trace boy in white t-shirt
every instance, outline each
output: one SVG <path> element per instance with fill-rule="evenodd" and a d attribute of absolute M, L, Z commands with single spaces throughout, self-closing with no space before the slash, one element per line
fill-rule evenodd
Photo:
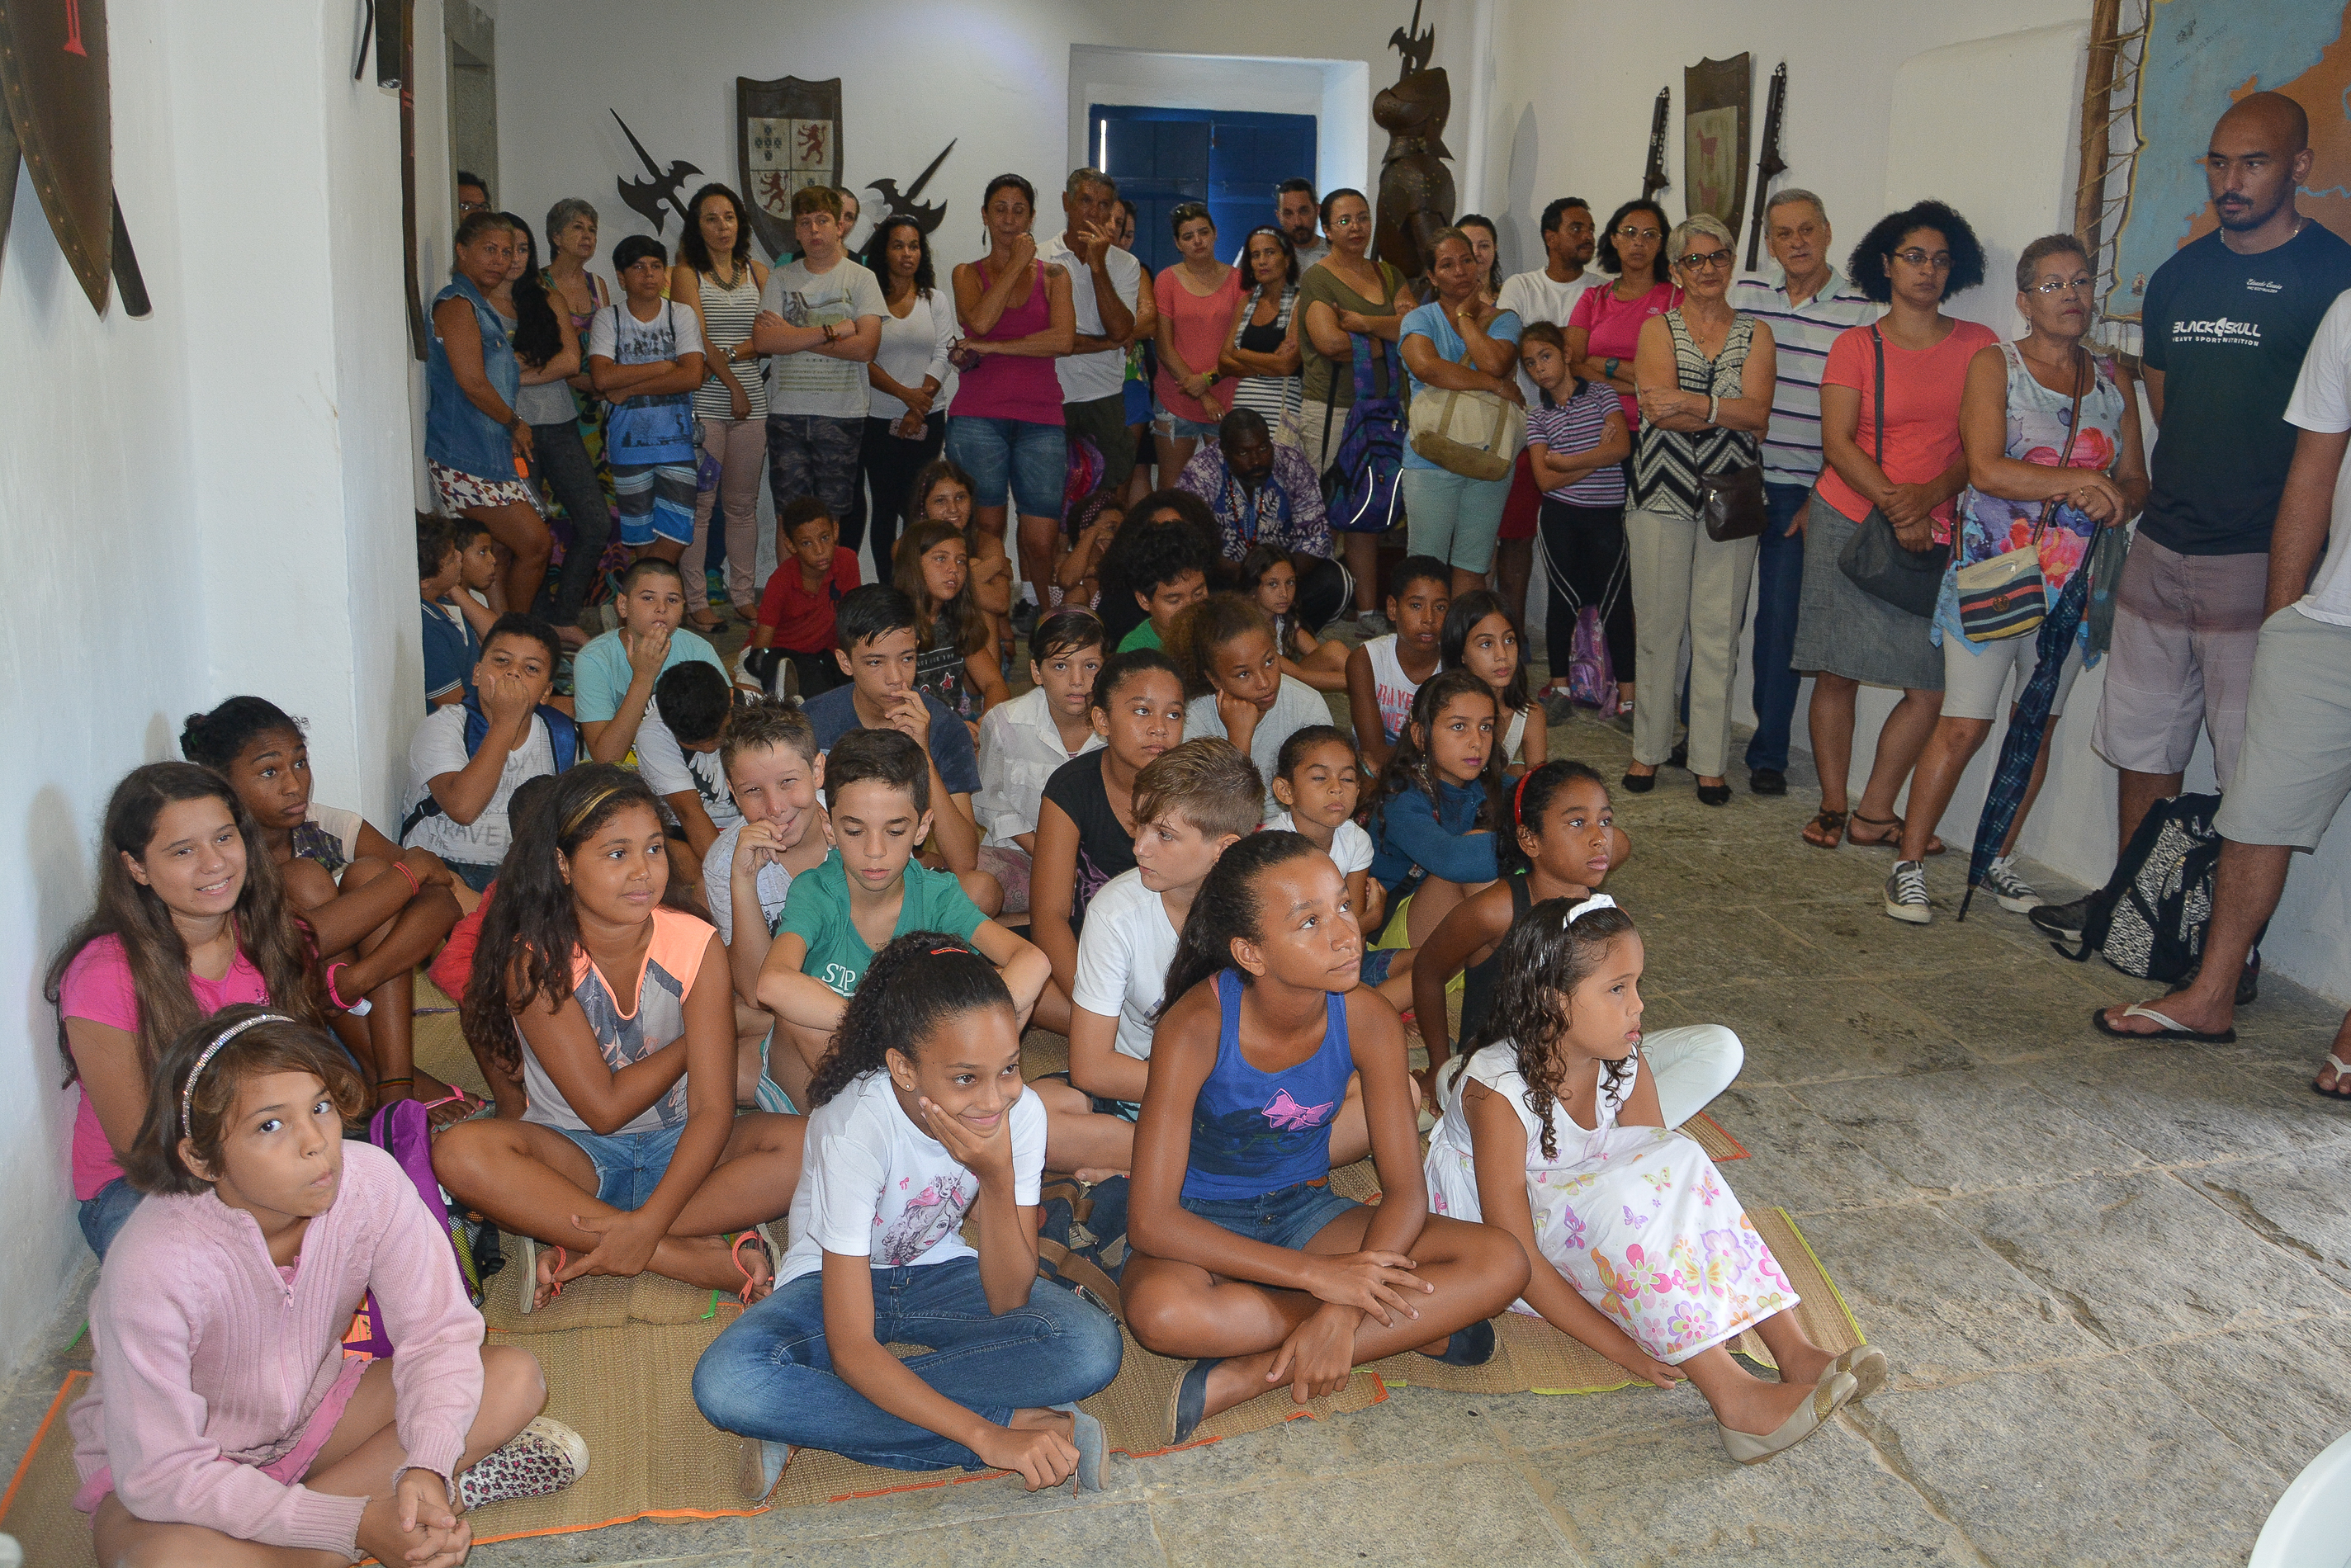
<path fill-rule="evenodd" d="M 719 832 L 703 863 L 703 888 L 711 915 L 727 951 L 734 989 L 738 1047 L 737 1103 L 780 1110 L 787 1102 L 766 1071 L 774 1018 L 758 1001 L 758 981 L 795 875 L 812 869 L 825 859 L 831 846 L 819 795 L 824 767 L 811 725 L 796 705 L 764 701 L 730 713 L 716 754 L 739 818 Z"/>
<path fill-rule="evenodd" d="M 1266 823 L 1266 828 L 1296 831 L 1329 854 L 1346 880 L 1349 899 L 1366 940 L 1362 977 L 1401 1011 L 1411 1006 L 1411 949 L 1373 949 L 1369 945 L 1384 923 L 1385 888 L 1367 874 L 1375 852 L 1370 835 L 1353 819 L 1361 795 L 1362 763 L 1353 742 L 1335 726 L 1317 725 L 1297 732 L 1283 743 L 1270 788 L 1275 801 L 1284 808 Z"/>
<path fill-rule="evenodd" d="M 1186 742 L 1160 755 L 1137 774 L 1134 793 L 1135 868 L 1113 877 L 1090 901 L 1079 943 L 1073 985 L 1068 1081 L 1054 1075 L 1034 1085 L 1049 1116 L 1048 1163 L 1090 1180 L 1127 1171 L 1164 981 L 1192 901 L 1225 849 L 1259 826 L 1264 790 L 1255 763 L 1226 740 L 1211 737 Z"/>
<path fill-rule="evenodd" d="M 980 789 L 972 798 L 982 837 L 980 865 L 1006 888 L 1005 913 L 1024 912 L 1044 786 L 1057 769 L 1076 756 L 1103 745 L 1092 725 L 1090 698 L 1104 653 L 1102 625 L 1090 611 L 1062 610 L 1040 618 L 1029 637 L 1032 691 L 988 710 L 980 720 L 977 752 Z"/>
<path fill-rule="evenodd" d="M 1077 1476 L 1081 1488 L 1098 1488 L 1105 1445 L 1100 1423 L 1075 1405 L 1113 1380 L 1123 1351 L 1117 1323 L 1075 1293 L 1039 1280 L 1038 1231 L 1047 1118 L 1019 1078 L 1019 1030 L 1012 998 L 993 963 L 954 933 L 922 929 L 900 934 L 872 958 L 811 1086 L 801 1175 L 789 1212 L 790 1246 L 776 1269 L 773 1293 L 744 1312 L 705 1353 L 693 1378 L 695 1404 L 713 1425 L 758 1440 L 744 1469 L 745 1493 L 764 1499 L 797 1444 L 901 1469 L 998 1467 L 1018 1471 L 1031 1491 Z M 929 1347 L 902 1360 L 886 1347 L 895 1340 Z"/>
<path fill-rule="evenodd" d="M 400 841 L 433 851 L 476 895 L 495 877 L 511 840 L 507 806 L 517 788 L 532 777 L 561 772 L 580 752 L 577 728 L 570 717 L 545 704 L 560 647 L 555 629 L 533 617 L 509 612 L 493 624 L 474 673 L 479 701 L 446 706 L 428 714 L 413 734 L 409 751 L 411 784 Z"/>

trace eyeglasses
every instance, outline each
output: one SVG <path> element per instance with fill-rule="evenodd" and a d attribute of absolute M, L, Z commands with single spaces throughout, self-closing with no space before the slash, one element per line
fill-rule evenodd
<path fill-rule="evenodd" d="M 1951 254 L 1947 251 L 1928 253 L 1920 248 L 1913 247 L 1894 253 L 1894 258 L 1914 267 L 1928 267 L 1938 271 L 1949 270 L 1954 263 Z"/>
<path fill-rule="evenodd" d="M 2087 292 L 2095 290 L 2095 279 L 2085 276 L 2063 282 L 2053 279 L 2032 286 L 2032 292 L 2044 296 L 2078 291 Z"/>
<path fill-rule="evenodd" d="M 489 211 L 489 204 L 486 202 L 474 202 L 459 201 L 457 209 L 462 216 Z"/>
<path fill-rule="evenodd" d="M 1719 267 L 1727 269 L 1733 264 L 1734 253 L 1729 249 L 1719 249 L 1705 254 L 1685 253 L 1678 265 L 1695 270 L 1711 271 Z"/>
<path fill-rule="evenodd" d="M 1623 240 L 1643 240 L 1655 241 L 1662 238 L 1662 231 L 1654 227 L 1636 227 L 1625 226 L 1614 230 L 1614 237 Z"/>

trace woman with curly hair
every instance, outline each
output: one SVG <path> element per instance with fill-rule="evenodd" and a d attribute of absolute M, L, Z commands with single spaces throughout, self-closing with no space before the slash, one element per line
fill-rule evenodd
<path fill-rule="evenodd" d="M 1889 524 L 1901 548 L 1922 553 L 1949 543 L 1955 502 L 1970 471 L 1960 437 L 1959 410 L 1970 360 L 1997 337 L 1989 327 L 1943 314 L 1942 302 L 1984 280 L 1984 253 L 1967 220 L 1945 203 L 1928 200 L 1880 220 L 1854 249 L 1847 268 L 1855 286 L 1890 309 L 1880 321 L 1848 329 L 1831 346 L 1821 387 L 1823 467 L 1803 514 L 1805 558 L 1792 667 L 1817 677 L 1807 719 L 1822 788 L 1821 811 L 1802 834 L 1813 846 L 1898 847 L 1906 827 L 1893 805 L 1938 720 L 1945 684 L 1942 658 L 1930 639 L 1928 619 L 1862 591 L 1839 566 L 1845 546 L 1875 514 Z M 1881 728 L 1862 799 L 1847 810 L 1856 695 L 1863 683 L 1902 688 L 1903 696 Z M 1926 856 L 1945 852 L 1929 822 Z"/>
<path fill-rule="evenodd" d="M 519 1118 L 475 1118 L 442 1132 L 432 1148 L 436 1178 L 464 1203 L 550 1251 L 538 1256 L 527 1245 L 521 1284 L 527 1311 L 585 1273 L 631 1277 L 649 1270 L 704 1289 L 742 1285 L 747 1301 L 765 1292 L 773 1259 L 740 1262 L 726 1233 L 748 1231 L 785 1212 L 799 1172 L 803 1120 L 791 1116 L 736 1112 L 737 1044 L 728 955 L 709 923 L 664 902 L 671 870 L 655 796 L 634 772 L 588 763 L 560 774 L 544 802 L 522 816 L 483 921 L 461 1016 L 469 1046 L 528 1085 L 528 1107 Z"/>
<path fill-rule="evenodd" d="M 1424 1165 L 1431 1214 L 1490 1224 L 1518 1239 L 1531 1269 L 1522 1299 L 1513 1303 L 1657 1387 L 1689 1379 L 1712 1407 L 1726 1450 L 1742 1465 L 1767 1460 L 1809 1436 L 1839 1407 L 1883 1385 L 1885 1354 L 1866 1345 L 1834 1357 L 1809 1342 L 1790 1310 L 1800 1299 L 1709 1158 L 1693 1140 L 1665 1127 L 1655 1073 L 1642 1071 L 1643 945 L 1630 918 L 1605 894 L 1539 902 L 1502 938 L 1493 1009 L 1468 1042 L 1465 1078 L 1437 1127 Z M 1773 1353 L 1780 1381 L 1761 1381 L 1733 1361 L 1728 1342 L 1752 1327 Z"/>

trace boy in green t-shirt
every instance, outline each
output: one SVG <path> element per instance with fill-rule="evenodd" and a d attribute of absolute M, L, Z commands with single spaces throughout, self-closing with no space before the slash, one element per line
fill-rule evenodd
<path fill-rule="evenodd" d="M 962 938 L 998 967 L 1015 1004 L 1017 1028 L 1023 1030 L 1051 971 L 1044 952 L 986 917 L 966 895 L 954 874 L 925 867 L 911 856 L 931 827 L 930 762 L 915 741 L 896 729 L 860 729 L 841 736 L 823 762 L 833 848 L 820 867 L 793 877 L 778 926 L 758 980 L 758 1000 L 778 1019 L 778 1032 L 794 1044 L 797 1061 L 770 1051 L 769 1070 L 797 1104 L 802 1104 L 809 1076 L 826 1053 L 847 998 L 852 994 L 874 954 L 899 934 L 934 930 Z"/>
<path fill-rule="evenodd" d="M 1148 528 L 1127 560 L 1121 563 L 1123 576 L 1148 618 L 1123 635 L 1116 651 L 1161 648 L 1164 638 L 1184 608 L 1208 597 L 1207 568 L 1211 563 L 1186 526 L 1165 525 Z"/>

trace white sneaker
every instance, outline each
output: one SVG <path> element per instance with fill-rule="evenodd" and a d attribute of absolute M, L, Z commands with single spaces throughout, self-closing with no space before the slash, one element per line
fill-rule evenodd
<path fill-rule="evenodd" d="M 2041 907 L 2044 901 L 2015 871 L 2013 855 L 1995 858 L 1991 861 L 1983 881 L 1994 893 L 2001 908 L 2011 912 L 2024 913 Z"/>
<path fill-rule="evenodd" d="M 1910 923 L 1924 925 L 1930 923 L 1932 916 L 1926 884 L 1923 859 L 1898 862 L 1884 885 L 1885 912 L 1891 918 Z"/>

